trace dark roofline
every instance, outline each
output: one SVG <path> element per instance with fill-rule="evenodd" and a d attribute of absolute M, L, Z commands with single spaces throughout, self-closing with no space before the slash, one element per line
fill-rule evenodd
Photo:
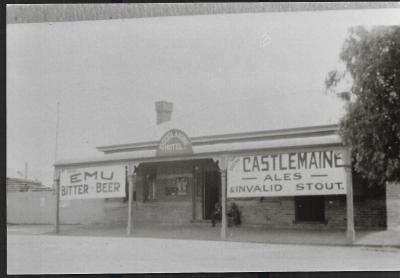
<path fill-rule="evenodd" d="M 191 139 L 192 145 L 207 145 L 219 143 L 228 143 L 250 141 L 255 141 L 269 139 L 291 138 L 308 137 L 318 135 L 328 135 L 336 133 L 339 127 L 338 124 L 333 124 L 329 125 L 325 125 L 308 127 L 301 127 L 295 128 L 274 130 L 239 133 L 216 135 L 193 137 Z M 121 152 L 156 149 L 160 138 L 156 140 L 136 143 L 101 146 L 96 148 L 106 154 Z"/>
<path fill-rule="evenodd" d="M 125 3 L 109 4 L 52 4 L 40 5 L 40 0 L 34 5 L 13 5 L 7 6 L 7 24 L 21 23 L 57 22 L 70 21 L 105 20 L 111 19 L 134 18 L 173 16 L 206 15 L 217 14 L 254 13 L 281 12 L 312 11 L 335 10 L 364 9 L 399 8 L 398 2 L 287 2 L 266 2 L 240 3 L 129 3 L 129 1 L 121 1 Z"/>
<path fill-rule="evenodd" d="M 33 185 L 42 186 L 43 184 L 39 181 L 22 178 L 19 178 L 7 177 L 6 180 L 7 183 L 11 182 L 18 183 L 29 184 Z"/>

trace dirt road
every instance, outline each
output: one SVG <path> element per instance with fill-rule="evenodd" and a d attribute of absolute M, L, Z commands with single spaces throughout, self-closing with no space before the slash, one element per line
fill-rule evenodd
<path fill-rule="evenodd" d="M 74 273 L 122 273 L 193 272 L 290 271 L 345 270 L 400 270 L 400 248 L 378 248 L 356 247 L 287 245 L 195 240 L 186 240 L 110 237 L 62 236 L 48 235 L 23 235 L 9 234 L 7 241 L 7 265 L 9 274 Z"/>

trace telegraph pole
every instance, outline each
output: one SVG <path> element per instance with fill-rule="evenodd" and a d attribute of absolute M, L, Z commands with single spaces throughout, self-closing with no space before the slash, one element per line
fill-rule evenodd
<path fill-rule="evenodd" d="M 60 178 L 55 168 L 54 170 L 54 184 L 56 196 L 56 205 L 55 226 L 55 233 L 58 234 L 60 229 L 60 216 L 59 218 L 60 212 Z M 56 125 L 56 129 L 55 146 L 54 163 L 56 163 L 57 159 L 58 143 L 58 139 L 59 119 L 59 112 L 60 104 L 57 100 L 57 106 Z"/>

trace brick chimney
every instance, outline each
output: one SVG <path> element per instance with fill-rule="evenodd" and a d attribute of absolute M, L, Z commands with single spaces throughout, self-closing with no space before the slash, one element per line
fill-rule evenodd
<path fill-rule="evenodd" d="M 173 103 L 165 101 L 159 101 L 155 102 L 155 109 L 157 113 L 157 124 L 160 124 L 167 121 L 171 120 L 172 113 L 173 109 Z"/>

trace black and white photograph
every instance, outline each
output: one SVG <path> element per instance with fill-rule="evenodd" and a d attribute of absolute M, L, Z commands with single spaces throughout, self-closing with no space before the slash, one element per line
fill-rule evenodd
<path fill-rule="evenodd" d="M 217 2 L 201 3 L 6 4 L 6 193 L 7 275 L 96 274 L 216 273 L 356 271 L 400 271 L 400 2 Z"/>

